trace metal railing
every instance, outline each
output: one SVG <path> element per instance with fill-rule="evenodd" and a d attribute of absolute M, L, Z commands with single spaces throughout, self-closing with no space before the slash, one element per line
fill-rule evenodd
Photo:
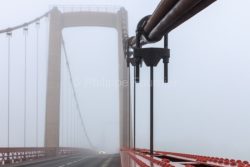
<path fill-rule="evenodd" d="M 121 7 L 120 6 L 104 5 L 54 5 L 50 6 L 51 10 L 53 7 L 56 7 L 61 11 L 65 13 L 70 12 L 80 12 L 85 11 L 92 12 L 90 11 L 97 12 L 114 13 L 117 13 L 120 9 Z"/>
<path fill-rule="evenodd" d="M 0 165 L 13 164 L 20 163 L 26 161 L 32 161 L 40 159 L 44 159 L 54 157 L 66 155 L 70 155 L 77 154 L 81 153 L 83 150 L 79 148 L 71 148 L 67 147 L 53 148 L 36 147 L 24 148 L 18 147 L 16 148 L 0 148 Z"/>

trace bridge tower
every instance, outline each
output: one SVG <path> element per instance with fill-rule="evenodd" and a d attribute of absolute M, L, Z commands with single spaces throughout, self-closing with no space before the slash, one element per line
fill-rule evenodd
<path fill-rule="evenodd" d="M 123 43 L 127 37 L 127 13 L 124 8 L 120 8 L 116 13 L 95 11 L 97 12 L 90 11 L 86 11 L 72 12 L 62 13 L 55 7 L 50 14 L 49 49 L 48 67 L 47 84 L 46 112 L 45 133 L 45 147 L 59 147 L 59 137 L 60 115 L 60 97 L 61 55 L 61 51 L 62 31 L 64 28 L 84 26 L 91 26 L 108 27 L 116 29 L 118 34 L 118 43 L 119 77 L 120 83 L 128 83 L 129 77 L 129 72 L 127 67 L 126 62 L 124 51 L 124 47 Z M 130 133 L 129 126 L 129 91 L 128 84 L 119 84 L 119 96 L 120 130 L 120 146 L 125 147 L 129 145 L 129 131 Z"/>

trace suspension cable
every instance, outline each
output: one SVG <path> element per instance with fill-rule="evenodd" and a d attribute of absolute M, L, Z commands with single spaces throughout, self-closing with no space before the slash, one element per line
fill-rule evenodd
<path fill-rule="evenodd" d="M 1 30 L 0 29 L 0 34 L 3 33 L 7 33 L 12 32 L 18 29 L 24 28 L 32 24 L 37 22 L 43 18 L 45 17 L 49 17 L 48 16 L 51 12 L 53 9 L 50 10 L 41 16 L 34 19 L 30 21 L 17 26 L 12 27 Z"/>
<path fill-rule="evenodd" d="M 10 53 L 11 45 L 11 40 L 12 32 L 7 32 L 8 44 L 8 77 L 7 81 L 8 79 L 7 83 L 8 81 L 7 86 L 8 84 L 7 93 L 7 97 L 8 95 L 7 101 L 8 105 L 7 103 L 7 111 L 8 113 L 7 118 L 8 116 L 7 121 L 8 126 L 7 124 L 8 127 L 7 130 L 8 135 L 7 133 L 7 146 L 9 149 L 10 145 L 10 61 L 11 51 Z"/>
<path fill-rule="evenodd" d="M 24 147 L 26 147 L 26 123 L 27 119 L 26 121 L 27 117 L 26 119 L 27 111 L 27 39 L 28 31 L 28 27 L 24 27 L 26 28 L 23 28 L 24 38 L 24 141 L 23 139 L 24 143 Z"/>
<path fill-rule="evenodd" d="M 84 121 L 82 115 L 80 108 L 79 102 L 77 97 L 76 92 L 75 86 L 73 82 L 72 73 L 70 69 L 70 67 L 67 53 L 65 45 L 64 39 L 62 39 L 62 43 L 64 52 L 67 68 L 69 73 L 70 81 L 73 92 L 73 94 L 76 104 L 77 111 L 81 121 L 81 124 L 83 128 L 85 135 L 89 144 L 92 149 L 96 149 L 95 148 L 92 143 L 88 135 Z"/>
<path fill-rule="evenodd" d="M 39 127 L 39 121 L 38 123 L 39 117 L 39 31 L 40 23 L 38 20 L 36 23 L 36 145 L 37 149 L 39 145 L 38 143 L 39 143 L 38 139 Z"/>

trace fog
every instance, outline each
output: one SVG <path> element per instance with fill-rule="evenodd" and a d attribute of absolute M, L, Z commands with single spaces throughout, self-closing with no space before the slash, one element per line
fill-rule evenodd
<path fill-rule="evenodd" d="M 208 8 L 170 33 L 169 38 L 169 46 L 171 53 L 169 68 L 169 84 L 163 84 L 163 65 L 159 64 L 155 71 L 155 148 L 159 150 L 233 158 L 250 160 L 250 128 L 249 124 L 250 112 L 250 52 L 249 48 L 250 40 L 250 13 L 248 9 L 250 1 L 246 0 L 219 0 Z M 110 86 L 104 84 L 90 85 L 89 82 L 108 82 L 115 83 L 118 79 L 117 35 L 115 29 L 94 27 L 66 28 L 63 34 L 77 91 L 81 109 L 89 136 L 95 146 L 100 150 L 112 153 L 119 151 L 119 133 L 118 88 L 115 84 Z M 134 35 L 136 26 L 139 20 L 144 16 L 152 13 L 159 1 L 141 0 L 27 0 L 21 1 L 15 0 L 1 1 L 0 10 L 0 30 L 25 22 L 43 14 L 55 5 L 105 5 L 124 6 L 128 12 L 129 30 L 129 36 Z M 22 137 L 23 133 L 22 121 L 23 113 L 23 63 L 23 32 L 19 31 L 14 34 L 12 39 L 15 46 L 12 57 L 11 74 L 11 139 L 11 146 L 23 147 Z M 141 81 L 137 86 L 137 147 L 144 148 L 149 148 L 149 68 L 144 65 L 141 70 Z M 6 95 L 7 42 L 6 35 L 2 34 L 0 38 L 0 74 L 1 78 L 0 89 L 0 110 L 1 114 L 0 121 L 1 128 L 0 146 L 5 147 L 7 142 L 6 131 L 7 126 Z M 35 142 L 34 111 L 35 83 L 34 78 L 35 74 L 34 57 L 32 56 L 35 52 L 32 34 L 28 39 L 30 47 L 28 51 L 28 100 L 27 118 L 29 122 L 27 126 L 29 131 L 27 142 L 28 146 L 34 146 Z M 44 117 L 47 53 L 47 45 L 41 46 L 39 70 L 40 74 L 39 85 L 40 89 L 39 120 L 39 145 L 43 146 L 44 124 Z M 42 20 L 40 29 L 45 35 L 48 30 L 46 26 L 48 21 Z M 47 36 L 41 34 L 41 43 L 46 44 Z M 34 27 L 29 31 L 29 35 L 36 32 Z M 163 46 L 162 41 L 152 46 Z"/>

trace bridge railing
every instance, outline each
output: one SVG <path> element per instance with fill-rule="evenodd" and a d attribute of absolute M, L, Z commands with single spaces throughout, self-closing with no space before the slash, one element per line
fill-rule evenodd
<path fill-rule="evenodd" d="M 121 156 L 122 162 L 127 162 L 129 161 L 132 165 L 140 167 L 149 167 L 153 166 L 158 167 L 172 167 L 177 166 L 182 167 L 180 166 L 191 167 L 199 166 L 208 167 L 236 167 L 234 166 L 243 167 L 250 167 L 250 165 L 248 161 L 237 160 L 225 158 L 215 157 L 211 157 L 207 156 L 197 155 L 178 153 L 170 152 L 158 151 L 154 151 L 153 155 L 151 155 L 149 150 L 147 149 L 136 149 L 124 148 L 122 149 L 121 150 Z"/>
<path fill-rule="evenodd" d="M 60 10 L 65 13 L 68 12 L 76 12 L 85 11 L 92 12 L 90 11 L 97 12 L 101 12 L 112 13 L 116 13 L 122 8 L 118 6 L 106 5 L 101 6 L 103 5 L 56 5 L 57 8 Z M 54 7 L 56 6 L 54 6 L 49 7 L 52 9 Z"/>
<path fill-rule="evenodd" d="M 38 159 L 42 159 L 49 158 L 54 156 L 71 155 L 81 153 L 82 149 L 76 148 L 63 147 L 57 148 L 48 148 L 38 147 L 34 147 L 24 148 L 19 147 L 15 148 L 0 148 L 0 166 L 3 165 L 9 164 L 20 163 L 26 161 L 30 161 Z"/>

